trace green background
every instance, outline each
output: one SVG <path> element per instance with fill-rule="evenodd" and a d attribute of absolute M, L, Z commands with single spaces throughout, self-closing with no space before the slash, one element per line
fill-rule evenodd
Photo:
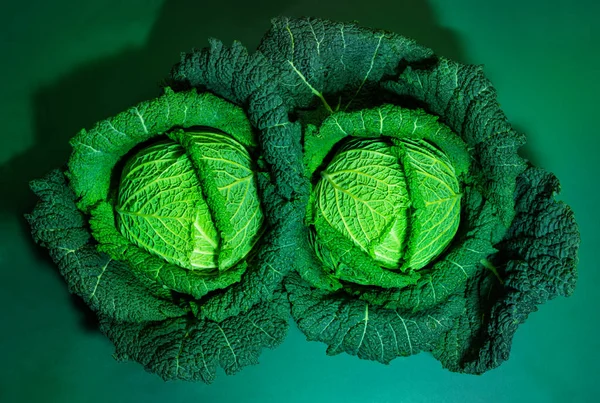
<path fill-rule="evenodd" d="M 600 134 L 597 128 L 600 66 L 599 2 L 546 0 L 310 0 L 299 2 L 220 0 L 215 2 L 184 0 L 32 0 L 25 2 L 3 3 L 0 7 L 0 69 L 3 79 L 0 104 L 0 312 L 0 402 L 221 402 L 596 402 L 600 362 L 598 282 L 600 278 L 595 257 L 599 247 L 599 170 Z M 497 89 L 501 105 L 515 127 L 529 136 L 523 153 L 535 163 L 555 173 L 564 185 L 560 198 L 572 206 L 579 222 L 582 238 L 579 269 L 580 279 L 574 297 L 548 302 L 519 329 L 515 338 L 510 360 L 497 369 L 479 377 L 449 373 L 427 354 L 395 360 L 389 367 L 348 356 L 326 357 L 324 344 L 308 343 L 294 326 L 281 348 L 265 351 L 258 366 L 250 367 L 233 377 L 221 375 L 213 385 L 162 381 L 133 363 L 118 363 L 112 359 L 112 346 L 97 330 L 79 301 L 68 294 L 65 285 L 42 249 L 32 243 L 22 216 L 35 203 L 26 183 L 65 162 L 69 154 L 68 140 L 77 130 L 158 94 L 160 82 L 183 51 L 207 45 L 207 38 L 216 37 L 228 44 L 236 38 L 253 49 L 276 15 L 300 16 L 305 15 L 342 20 L 358 20 L 364 25 L 396 31 L 433 48 L 440 54 L 465 63 L 482 64 Z"/>

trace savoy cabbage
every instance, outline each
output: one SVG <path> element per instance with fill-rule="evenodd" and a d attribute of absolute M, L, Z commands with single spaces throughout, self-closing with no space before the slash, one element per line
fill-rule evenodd
<path fill-rule="evenodd" d="M 71 140 L 73 151 L 66 171 L 53 171 L 46 178 L 32 182 L 32 189 L 42 199 L 28 219 L 35 239 L 47 247 L 73 292 L 81 297 L 98 315 L 101 330 L 115 343 L 117 359 L 134 359 L 164 378 L 212 381 L 219 366 L 229 374 L 256 362 L 261 349 L 278 345 L 284 338 L 288 326 L 289 306 L 280 284 L 287 269 L 288 232 L 278 229 L 285 217 L 272 212 L 266 220 L 263 213 L 280 205 L 257 150 L 256 136 L 242 109 L 208 92 L 186 91 L 176 93 L 167 88 L 162 96 L 102 121 L 89 131 L 83 130 Z"/>
<path fill-rule="evenodd" d="M 526 138 L 511 127 L 497 102 L 494 88 L 478 66 L 464 65 L 435 55 L 433 51 L 395 33 L 326 20 L 277 18 L 252 55 L 237 41 L 229 48 L 213 38 L 209 47 L 184 54 L 172 71 L 163 95 L 136 106 L 77 134 L 72 140 L 73 152 L 67 167 L 31 184 L 40 201 L 29 218 L 34 238 L 48 248 L 71 289 L 97 313 L 102 331 L 116 344 L 116 358 L 135 360 L 164 378 L 211 381 L 219 365 L 229 374 L 257 361 L 261 348 L 277 346 L 286 335 L 289 314 L 309 340 L 325 342 L 328 354 L 346 353 L 385 363 L 426 350 L 452 371 L 480 374 L 507 360 L 514 332 L 539 305 L 557 296 L 569 296 L 575 287 L 579 233 L 570 207 L 553 199 L 560 186 L 553 175 L 530 164 L 517 154 Z"/>

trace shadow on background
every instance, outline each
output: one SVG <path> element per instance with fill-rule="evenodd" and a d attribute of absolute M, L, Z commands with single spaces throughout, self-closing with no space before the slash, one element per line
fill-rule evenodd
<path fill-rule="evenodd" d="M 342 3 L 311 0 L 300 3 L 287 3 L 282 9 L 282 3 L 276 0 L 261 3 L 261 9 L 255 3 L 236 0 L 223 0 L 216 2 L 200 2 L 196 0 L 167 0 L 164 5 L 144 47 L 125 50 L 117 55 L 77 67 L 51 85 L 39 89 L 32 100 L 35 119 L 35 139 L 32 147 L 0 168 L 0 212 L 21 217 L 33 209 L 36 199 L 27 186 L 29 181 L 43 176 L 52 169 L 63 167 L 70 155 L 69 139 L 82 128 L 91 128 L 95 122 L 116 114 L 139 102 L 160 95 L 160 82 L 165 79 L 174 63 L 178 62 L 180 53 L 206 46 L 208 38 L 216 37 L 228 45 L 237 39 L 250 49 L 256 48 L 263 34 L 270 28 L 270 18 L 280 15 L 293 16 L 311 16 L 345 21 L 358 20 L 363 25 L 395 31 L 434 49 L 439 54 L 461 61 L 465 59 L 455 35 L 450 31 L 438 25 L 433 11 L 425 0 L 346 1 Z M 97 329 L 96 317 L 79 298 L 73 298 L 74 303 L 82 313 L 85 329 Z M 31 253 L 54 266 L 45 250 L 34 247 L 32 242 Z M 29 230 L 23 218 L 21 224 Z"/>

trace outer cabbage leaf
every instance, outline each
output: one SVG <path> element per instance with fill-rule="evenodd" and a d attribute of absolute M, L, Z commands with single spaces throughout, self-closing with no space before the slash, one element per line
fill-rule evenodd
<path fill-rule="evenodd" d="M 434 55 L 431 50 L 418 44 L 413 40 L 388 31 L 380 31 L 363 28 L 354 23 L 346 23 L 310 18 L 291 19 L 281 17 L 272 20 L 272 28 L 264 37 L 258 49 L 278 71 L 279 91 L 288 111 L 306 108 L 318 101 L 328 113 L 339 110 L 345 111 L 362 109 L 365 103 L 372 105 L 373 97 L 379 99 L 378 90 L 383 79 L 396 75 L 400 64 L 419 62 Z"/>
<path fill-rule="evenodd" d="M 191 316 L 156 322 L 117 322 L 107 317 L 101 317 L 100 324 L 101 328 L 116 346 L 115 358 L 122 361 L 133 360 L 141 363 L 148 371 L 158 374 L 165 380 L 181 379 L 191 381 L 200 380 L 210 384 L 215 379 L 217 368 L 222 367 L 227 375 L 233 375 L 246 366 L 258 364 L 258 358 L 263 347 L 276 348 L 283 340 L 287 332 L 289 313 L 289 304 L 285 295 L 278 291 L 270 301 L 259 303 L 247 312 L 216 322 L 207 319 L 199 320 Z"/>
<path fill-rule="evenodd" d="M 143 277 L 136 276 L 126 263 L 112 259 L 107 255 L 97 251 L 87 225 L 86 218 L 76 207 L 76 197 L 68 186 L 63 173 L 57 170 L 51 172 L 44 178 L 31 182 L 31 188 L 40 200 L 31 214 L 26 217 L 32 228 L 33 238 L 48 250 L 52 259 L 67 282 L 70 291 L 83 299 L 92 310 L 120 321 L 156 321 L 185 314 L 186 308 L 173 301 L 169 292 Z"/>
<path fill-rule="evenodd" d="M 327 355 L 335 355 L 345 352 L 362 358 L 381 362 L 386 364 L 398 356 L 406 356 L 433 349 L 431 345 L 453 325 L 453 318 L 459 315 L 464 308 L 464 300 L 459 298 L 451 299 L 430 309 L 415 313 L 409 310 L 383 308 L 344 294 L 330 294 L 329 292 L 312 288 L 297 275 L 291 274 L 286 281 L 286 286 L 292 306 L 292 314 L 302 332 L 312 341 L 322 341 L 328 344 Z"/>
<path fill-rule="evenodd" d="M 572 211 L 565 203 L 554 201 L 554 194 L 561 189 L 557 177 L 541 169 L 531 167 L 518 177 L 515 195 L 515 218 L 506 236 L 498 246 L 499 252 L 490 258 L 495 266 L 502 269 L 502 284 L 492 271 L 482 270 L 469 283 L 464 295 L 467 303 L 464 313 L 456 319 L 452 331 L 437 343 L 434 354 L 446 368 L 456 371 L 479 374 L 496 367 L 509 358 L 511 343 L 516 330 L 539 305 L 558 296 L 569 296 L 573 293 L 577 279 L 576 267 L 580 236 Z"/>

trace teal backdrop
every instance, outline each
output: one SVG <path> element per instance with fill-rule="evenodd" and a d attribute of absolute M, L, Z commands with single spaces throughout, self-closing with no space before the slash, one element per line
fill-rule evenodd
<path fill-rule="evenodd" d="M 597 402 L 600 379 L 599 271 L 596 255 L 600 249 L 599 88 L 600 66 L 599 2 L 580 0 L 307 0 L 303 1 L 179 0 L 30 0 L 26 2 L 2 2 L 0 9 L 0 75 L 4 77 L 0 94 L 0 327 L 0 402 L 8 403 L 235 402 L 421 403 L 468 402 Z M 499 101 L 514 127 L 528 135 L 524 156 L 560 177 L 563 189 L 558 198 L 571 205 L 580 224 L 581 240 L 578 287 L 573 297 L 551 301 L 531 316 L 516 334 L 509 362 L 480 377 L 449 373 L 427 354 L 393 361 L 389 367 L 348 356 L 326 357 L 324 344 L 308 342 L 294 326 L 281 348 L 265 351 L 258 366 L 249 367 L 232 377 L 221 374 L 213 385 L 163 381 L 134 363 L 118 363 L 112 359 L 112 345 L 96 328 L 77 299 L 72 297 L 43 250 L 32 243 L 22 215 L 35 204 L 26 183 L 65 162 L 69 154 L 68 139 L 78 130 L 159 93 L 159 84 L 182 52 L 207 45 L 208 37 L 216 37 L 228 44 L 236 38 L 252 49 L 270 25 L 269 18 L 279 15 L 320 17 L 341 20 L 357 20 L 364 25 L 396 31 L 433 48 L 437 53 L 465 63 L 482 64 L 498 92 Z"/>

